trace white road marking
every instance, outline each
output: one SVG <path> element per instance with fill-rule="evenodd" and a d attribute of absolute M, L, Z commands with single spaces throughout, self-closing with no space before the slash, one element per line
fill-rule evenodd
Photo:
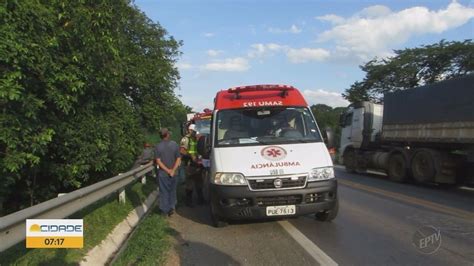
<path fill-rule="evenodd" d="M 315 244 L 290 223 L 287 221 L 277 221 L 290 235 L 296 241 L 307 251 L 309 255 L 313 257 L 320 265 L 331 265 L 335 266 L 338 265 L 333 259 L 326 254 Z"/>
<path fill-rule="evenodd" d="M 471 191 L 474 191 L 474 188 L 473 187 L 469 187 L 464 186 L 460 187 L 459 188 L 459 189 Z"/>

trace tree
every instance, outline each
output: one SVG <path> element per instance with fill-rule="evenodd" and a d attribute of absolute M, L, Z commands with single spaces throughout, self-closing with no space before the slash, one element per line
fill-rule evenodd
<path fill-rule="evenodd" d="M 383 102 L 383 97 L 384 93 L 407 89 L 437 82 L 442 80 L 449 79 L 469 74 L 474 72 L 474 44 L 472 40 L 458 41 L 449 41 L 441 40 L 440 42 L 430 45 L 426 45 L 416 48 L 409 48 L 402 50 L 394 50 L 395 56 L 385 59 L 372 59 L 360 68 L 367 73 L 363 81 L 358 81 L 351 85 L 342 96 L 351 102 L 364 101 Z"/>
<path fill-rule="evenodd" d="M 156 130 L 158 121 L 173 123 L 179 119 L 169 113 L 172 108 L 185 108 L 173 92 L 180 76 L 174 64 L 178 56 L 180 43 L 170 36 L 158 23 L 154 23 L 127 0 L 110 0 L 98 1 L 82 0 L 65 2 L 57 0 L 45 1 L 26 0 L 22 1 L 7 0 L 0 8 L 0 215 L 49 199 L 59 192 L 68 192 L 126 170 L 131 166 L 143 142 L 143 129 Z"/>
<path fill-rule="evenodd" d="M 310 107 L 317 121 L 319 127 L 322 132 L 327 128 L 333 129 L 334 135 L 334 146 L 338 148 L 340 140 L 341 129 L 339 125 L 339 118 L 346 108 L 344 107 L 338 107 L 334 108 L 330 106 L 323 104 L 317 104 Z"/>

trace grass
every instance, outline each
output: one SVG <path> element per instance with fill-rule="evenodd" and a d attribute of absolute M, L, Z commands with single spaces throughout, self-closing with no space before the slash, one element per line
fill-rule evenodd
<path fill-rule="evenodd" d="M 146 186 L 139 182 L 129 185 L 126 189 L 126 203 L 118 203 L 118 197 L 116 194 L 93 204 L 74 214 L 69 218 L 80 218 L 84 219 L 84 249 L 25 249 L 25 240 L 0 254 L 0 265 L 77 265 L 91 248 L 99 244 L 113 229 L 118 224 L 125 219 L 130 211 L 141 204 L 156 187 L 156 182 L 154 178 L 147 178 Z"/>
<path fill-rule="evenodd" d="M 169 227 L 167 220 L 158 214 L 158 208 L 156 205 L 153 210 L 139 225 L 135 230 L 131 237 L 128 241 L 125 249 L 113 264 L 114 266 L 129 265 L 161 265 L 165 262 L 167 253 L 172 244 L 170 236 L 176 233 L 175 231 Z"/>
<path fill-rule="evenodd" d="M 154 146 L 155 145 L 160 142 L 161 139 L 160 138 L 158 134 L 155 134 L 149 133 L 145 135 L 145 139 L 146 143 L 148 143 Z"/>
<path fill-rule="evenodd" d="M 161 141 L 161 137 L 160 139 L 158 132 L 154 133 L 149 133 L 145 134 L 145 141 L 153 145 L 157 144 Z M 181 133 L 179 126 L 177 127 L 168 127 L 168 128 L 172 133 L 171 139 L 178 143 L 178 145 L 181 139 L 182 138 Z"/>

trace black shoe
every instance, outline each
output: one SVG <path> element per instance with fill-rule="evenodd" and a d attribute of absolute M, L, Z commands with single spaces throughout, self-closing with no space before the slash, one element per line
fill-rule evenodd
<path fill-rule="evenodd" d="M 170 217 L 176 212 L 174 211 L 176 210 L 172 209 L 168 212 L 168 216 Z"/>
<path fill-rule="evenodd" d="M 162 211 L 163 210 L 158 210 L 158 215 L 164 217 L 166 217 L 168 214 Z"/>

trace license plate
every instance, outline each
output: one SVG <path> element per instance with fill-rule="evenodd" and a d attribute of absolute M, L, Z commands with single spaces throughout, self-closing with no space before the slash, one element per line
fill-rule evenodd
<path fill-rule="evenodd" d="M 288 215 L 293 215 L 297 212 L 296 211 L 295 205 L 286 205 L 284 206 L 270 206 L 266 207 L 266 212 L 267 216 L 271 216 Z"/>

